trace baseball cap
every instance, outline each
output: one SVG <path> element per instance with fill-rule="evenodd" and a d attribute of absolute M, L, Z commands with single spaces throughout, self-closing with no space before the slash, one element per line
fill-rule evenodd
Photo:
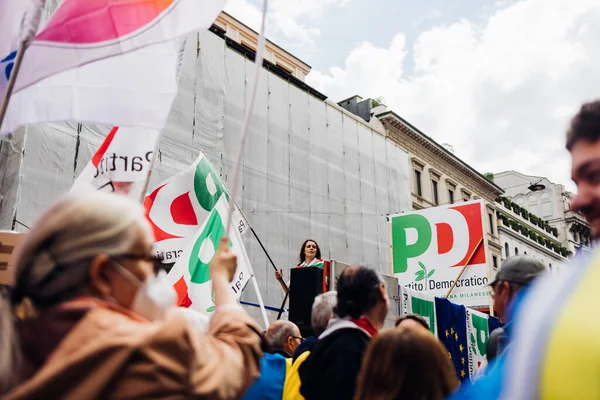
<path fill-rule="evenodd" d="M 545 271 L 545 265 L 539 260 L 527 255 L 519 255 L 510 257 L 504 260 L 499 271 L 496 275 L 495 280 L 489 285 L 491 286 L 495 285 L 498 281 L 505 281 L 522 285 L 527 285 L 536 277 Z"/>

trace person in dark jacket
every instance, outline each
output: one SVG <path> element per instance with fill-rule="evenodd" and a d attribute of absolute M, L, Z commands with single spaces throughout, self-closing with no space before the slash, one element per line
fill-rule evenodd
<path fill-rule="evenodd" d="M 296 349 L 293 355 L 293 363 L 303 353 L 310 350 L 321 334 L 326 330 L 328 323 L 334 316 L 334 309 L 337 303 L 337 292 L 333 291 L 329 291 L 316 297 L 313 304 L 311 314 L 311 325 L 315 334 L 314 336 L 310 336 L 303 341 Z"/>
<path fill-rule="evenodd" d="M 312 346 L 311 353 L 299 369 L 301 384 L 300 392 L 306 400 L 329 399 L 352 400 L 355 394 L 356 384 L 364 353 L 371 337 L 382 327 L 389 308 L 385 287 L 374 270 L 361 266 L 353 266 L 344 270 L 339 278 L 337 286 L 337 304 L 335 312 L 338 317 L 329 321 L 327 328 L 319 337 L 318 341 Z"/>

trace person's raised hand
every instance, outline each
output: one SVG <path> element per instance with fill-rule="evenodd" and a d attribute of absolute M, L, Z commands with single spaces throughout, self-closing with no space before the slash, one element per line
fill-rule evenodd
<path fill-rule="evenodd" d="M 220 241 L 219 246 L 210 264 L 210 273 L 212 279 L 224 277 L 228 282 L 232 282 L 237 266 L 237 256 L 230 251 L 228 244 L 228 238 L 224 237 Z"/>
<path fill-rule="evenodd" d="M 275 276 L 277 280 L 281 280 L 283 278 L 283 274 L 282 270 L 277 271 L 276 269 L 275 274 Z"/>

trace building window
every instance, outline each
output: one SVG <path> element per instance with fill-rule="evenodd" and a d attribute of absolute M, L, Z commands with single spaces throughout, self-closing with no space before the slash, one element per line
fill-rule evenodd
<path fill-rule="evenodd" d="M 519 252 L 517 247 L 515 247 L 515 255 L 519 255 Z"/>
<path fill-rule="evenodd" d="M 422 192 L 421 175 L 421 171 L 417 169 L 414 170 L 415 189 L 414 189 L 416 194 L 421 197 L 422 197 Z"/>
<path fill-rule="evenodd" d="M 495 271 L 498 267 L 497 257 L 496 256 L 492 256 L 493 264 L 493 269 L 495 269 Z"/>
<path fill-rule="evenodd" d="M 439 205 L 438 183 L 438 182 L 439 181 L 433 180 L 432 181 L 432 195 L 433 201 L 435 205 Z"/>
<path fill-rule="evenodd" d="M 525 250 L 524 255 L 527 255 L 527 251 L 526 252 Z"/>
<path fill-rule="evenodd" d="M 461 189 L 462 200 L 465 201 L 465 202 L 470 200 L 471 198 L 471 193 L 463 189 Z"/>
<path fill-rule="evenodd" d="M 505 256 L 508 258 L 510 255 L 509 251 L 509 247 L 508 243 L 505 243 Z"/>
<path fill-rule="evenodd" d="M 549 269 L 552 270 L 552 265 L 553 264 L 549 263 Z"/>
<path fill-rule="evenodd" d="M 446 180 L 446 184 L 448 195 L 448 202 L 449 204 L 453 204 L 455 200 L 455 198 L 456 184 L 453 182 L 447 179 Z"/>
<path fill-rule="evenodd" d="M 494 228 L 493 217 L 492 213 L 488 213 L 489 223 L 489 231 L 493 236 L 494 232 Z"/>

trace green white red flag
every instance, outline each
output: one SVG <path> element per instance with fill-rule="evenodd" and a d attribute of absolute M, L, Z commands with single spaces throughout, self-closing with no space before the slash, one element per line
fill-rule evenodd
<path fill-rule="evenodd" d="M 211 285 L 206 280 L 208 276 L 208 266 L 220 239 L 224 232 L 229 195 L 224 184 L 205 155 L 201 153 L 197 159 L 188 168 L 155 187 L 146 198 L 144 202 L 147 217 L 153 228 L 156 241 L 155 250 L 163 259 L 165 264 L 173 265 L 169 274 L 179 294 L 179 305 L 186 306 L 205 312 L 211 307 Z M 231 230 L 230 239 L 233 251 L 238 257 L 238 272 L 232 285 L 232 291 L 239 298 L 243 289 L 251 277 L 251 267 L 241 237 L 247 231 L 248 223 L 236 206 L 231 223 L 237 228 Z"/>

